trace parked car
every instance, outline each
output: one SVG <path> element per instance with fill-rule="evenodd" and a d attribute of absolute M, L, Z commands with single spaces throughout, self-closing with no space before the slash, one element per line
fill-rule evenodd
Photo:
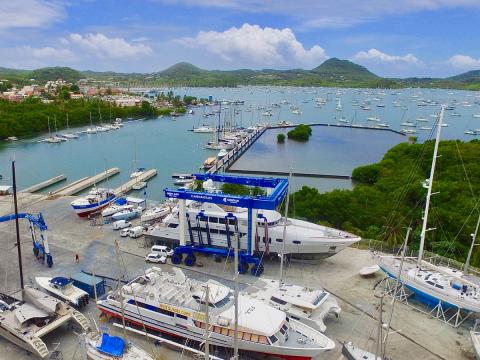
<path fill-rule="evenodd" d="M 113 229 L 115 230 L 119 230 L 127 228 L 132 226 L 132 223 L 126 220 L 118 220 L 113 223 Z"/>
<path fill-rule="evenodd" d="M 166 246 L 162 245 L 153 245 L 151 249 L 151 253 L 157 253 L 163 256 L 169 257 L 173 255 L 174 252 L 175 251 L 170 248 Z"/>
<path fill-rule="evenodd" d="M 132 238 L 137 238 L 143 235 L 143 233 L 145 230 L 143 226 L 134 226 L 136 227 L 129 228 L 128 236 L 129 236 Z"/>
<path fill-rule="evenodd" d="M 123 237 L 127 237 L 129 236 L 130 228 L 124 228 L 126 229 L 122 229 L 120 232 L 120 236 Z"/>
<path fill-rule="evenodd" d="M 158 263 L 165 264 L 167 260 L 166 256 L 163 256 L 158 253 L 151 253 L 147 255 L 146 254 L 145 261 L 148 263 Z"/>

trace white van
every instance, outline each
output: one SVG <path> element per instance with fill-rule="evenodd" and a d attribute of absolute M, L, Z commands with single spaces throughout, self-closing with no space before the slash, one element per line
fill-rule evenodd
<path fill-rule="evenodd" d="M 126 220 L 120 220 L 113 222 L 113 229 L 115 230 L 119 230 L 127 228 L 132 226 L 131 222 L 130 222 Z"/>
<path fill-rule="evenodd" d="M 173 255 L 174 251 L 168 247 L 163 245 L 153 245 L 151 249 L 151 253 L 157 253 L 163 256 L 164 256 L 168 257 Z"/>
<path fill-rule="evenodd" d="M 145 230 L 143 226 L 137 226 L 130 228 L 128 232 L 128 236 L 132 238 L 137 238 L 143 235 L 144 230 Z"/>

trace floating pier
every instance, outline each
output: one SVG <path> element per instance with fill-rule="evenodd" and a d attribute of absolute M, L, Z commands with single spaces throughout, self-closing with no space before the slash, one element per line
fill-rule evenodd
<path fill-rule="evenodd" d="M 304 125 L 311 126 L 324 126 L 331 127 L 348 128 L 359 129 L 370 130 L 387 131 L 395 133 L 404 136 L 408 135 L 404 133 L 390 128 L 374 127 L 361 125 L 341 124 L 319 123 L 308 123 Z M 294 128 L 300 124 L 293 124 L 291 125 L 290 125 L 269 126 L 268 129 Z"/>
<path fill-rule="evenodd" d="M 220 171 L 226 171 L 251 145 L 266 131 L 267 127 L 262 128 L 257 130 L 250 134 L 244 139 L 239 143 L 223 157 L 217 161 L 213 167 L 206 171 L 205 173 L 214 174 Z"/>
<path fill-rule="evenodd" d="M 108 178 L 117 174 L 121 171 L 119 168 L 111 168 L 91 177 L 85 177 L 54 192 L 52 192 L 52 195 L 63 196 L 68 196 L 76 194 L 103 181 Z"/>
<path fill-rule="evenodd" d="M 125 194 L 132 190 L 134 185 L 140 182 L 145 182 L 151 178 L 157 175 L 157 170 L 155 169 L 150 169 L 145 171 L 140 175 L 130 180 L 126 183 L 122 185 L 114 190 L 114 193 L 118 196 L 122 194 Z"/>
<path fill-rule="evenodd" d="M 236 170 L 228 169 L 228 173 L 234 173 L 251 174 L 271 176 L 286 176 L 288 177 L 291 173 L 279 171 L 250 170 Z M 326 174 L 305 173 L 297 172 L 292 172 L 291 175 L 293 176 L 302 177 L 320 178 L 339 179 L 350 180 L 352 176 L 348 175 Z"/>
<path fill-rule="evenodd" d="M 34 193 L 53 185 L 59 182 L 66 180 L 66 176 L 63 174 L 61 174 L 50 179 L 34 185 L 20 191 L 20 192 L 25 193 Z"/>

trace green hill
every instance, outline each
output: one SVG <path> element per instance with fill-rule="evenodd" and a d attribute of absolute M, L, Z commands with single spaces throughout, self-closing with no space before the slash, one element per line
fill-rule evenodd
<path fill-rule="evenodd" d="M 311 70 L 314 73 L 320 75 L 326 78 L 337 80 L 341 79 L 360 80 L 373 80 L 379 77 L 368 70 L 368 69 L 360 65 L 354 63 L 348 60 L 341 60 L 337 58 L 332 58 L 327 60 L 319 66 Z"/>
<path fill-rule="evenodd" d="M 480 83 L 480 70 L 473 70 L 458 75 L 447 78 L 447 79 L 455 81 L 458 81 L 466 83 Z"/>
<path fill-rule="evenodd" d="M 162 71 L 158 72 L 158 75 L 165 77 L 182 77 L 201 74 L 205 72 L 206 70 L 201 69 L 188 62 L 180 62 Z"/>
<path fill-rule="evenodd" d="M 75 82 L 83 77 L 80 72 L 76 70 L 66 67 L 46 67 L 34 70 L 29 74 L 29 77 L 35 79 L 36 82 L 43 83 L 50 80 L 55 80 L 62 79 L 68 82 Z"/>

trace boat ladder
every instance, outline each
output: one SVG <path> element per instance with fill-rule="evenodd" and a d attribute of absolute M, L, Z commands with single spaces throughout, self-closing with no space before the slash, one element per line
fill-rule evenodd
<path fill-rule="evenodd" d="M 88 319 L 81 313 L 79 311 L 73 310 L 72 316 L 77 323 L 81 326 L 84 331 L 87 331 L 90 327 L 90 323 Z"/>

